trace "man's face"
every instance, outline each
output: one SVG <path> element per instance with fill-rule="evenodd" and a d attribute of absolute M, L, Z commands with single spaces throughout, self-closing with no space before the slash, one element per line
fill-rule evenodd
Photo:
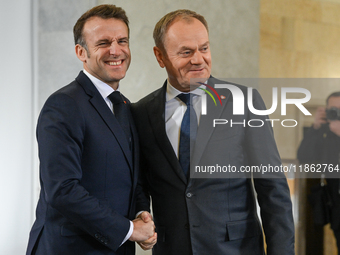
<path fill-rule="evenodd" d="M 332 108 L 335 108 L 340 109 L 340 97 L 333 97 L 333 96 L 329 98 L 328 101 L 327 105 L 326 110 L 328 110 Z M 331 113 L 329 117 L 328 118 L 328 114 L 327 117 L 329 122 L 336 121 L 340 122 L 338 119 L 334 119 L 332 118 L 336 118 L 337 113 L 336 112 L 334 113 L 331 109 Z"/>
<path fill-rule="evenodd" d="M 211 69 L 211 57 L 208 32 L 204 25 L 198 20 L 194 18 L 189 20 L 190 21 L 181 19 L 175 20 L 170 26 L 165 35 L 164 42 L 165 53 L 159 48 L 155 47 L 154 50 L 156 57 L 161 67 L 165 67 L 167 71 L 169 80 L 172 86 L 181 91 L 187 92 L 190 91 L 190 78 L 199 78 L 203 83 L 210 77 Z"/>
<path fill-rule="evenodd" d="M 333 96 L 328 99 L 327 109 L 334 108 L 334 107 L 336 108 L 340 108 L 340 97 L 333 97 Z"/>
<path fill-rule="evenodd" d="M 84 64 L 84 69 L 92 75 L 116 89 L 120 80 L 125 77 L 126 72 L 129 66 L 131 58 L 130 53 L 129 45 L 128 26 L 122 21 L 114 18 L 106 19 L 96 17 L 91 18 L 84 24 L 83 35 L 85 39 L 88 51 L 79 45 L 76 46 L 76 52 L 78 57 Z"/>
<path fill-rule="evenodd" d="M 340 120 L 328 120 L 329 122 L 329 126 L 330 130 L 338 136 L 340 137 Z M 327 108 L 327 109 L 334 108 L 340 108 L 340 97 L 331 97 L 328 99 Z"/>

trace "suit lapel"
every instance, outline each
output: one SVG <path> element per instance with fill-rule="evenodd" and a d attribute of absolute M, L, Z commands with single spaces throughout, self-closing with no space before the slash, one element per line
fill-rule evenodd
<path fill-rule="evenodd" d="M 129 118 L 131 126 L 132 141 L 133 161 L 132 175 L 133 185 L 132 197 L 135 197 L 136 192 L 136 188 L 138 180 L 139 158 L 139 143 L 137 131 L 131 112 L 130 110 L 129 113 Z M 130 219 L 134 219 L 135 218 L 134 203 L 135 203 L 134 199 L 131 199 L 130 204 L 129 213 Z M 130 105 L 131 107 L 130 101 L 128 105 L 130 109 Z"/>
<path fill-rule="evenodd" d="M 229 90 L 223 90 L 223 93 L 226 98 L 222 102 L 222 106 L 219 104 L 215 105 L 213 101 L 210 97 L 207 97 L 207 115 L 201 115 L 200 120 L 199 127 L 197 133 L 196 142 L 191 160 L 191 171 L 194 167 L 199 165 L 199 162 L 210 139 L 212 135 L 214 130 L 213 125 L 213 119 L 219 119 L 223 112 L 226 106 L 231 94 Z M 212 78 L 207 82 L 210 86 L 214 87 L 215 84 L 222 84 L 227 82 L 220 81 Z"/>
<path fill-rule="evenodd" d="M 137 131 L 131 112 L 130 110 L 129 112 L 129 118 L 131 126 L 132 141 L 133 147 L 132 146 L 133 154 L 133 173 L 135 173 L 136 170 L 138 170 L 139 164 L 139 143 Z M 139 174 L 133 174 L 133 180 L 134 187 L 137 185 L 138 175 Z M 130 102 L 129 104 L 129 110 L 130 108 Z"/>
<path fill-rule="evenodd" d="M 113 134 L 118 142 L 129 164 L 131 172 L 132 170 L 133 172 L 132 154 L 129 148 L 129 145 L 123 130 L 120 126 L 118 121 L 108 107 L 100 94 L 87 76 L 81 71 L 76 79 L 81 85 L 85 91 L 90 97 L 89 101 L 93 106 L 106 124 Z"/>
<path fill-rule="evenodd" d="M 147 105 L 147 109 L 148 115 L 153 132 L 154 135 L 157 141 L 158 145 L 163 152 L 172 167 L 180 179 L 186 184 L 187 180 L 180 165 L 177 157 L 170 142 L 166 133 L 165 122 L 165 111 L 166 89 L 166 81 L 162 88 L 155 93 L 154 98 L 150 100 L 150 101 Z"/>

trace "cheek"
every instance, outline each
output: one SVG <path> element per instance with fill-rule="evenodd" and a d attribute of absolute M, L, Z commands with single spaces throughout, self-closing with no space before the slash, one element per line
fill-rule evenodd
<path fill-rule="evenodd" d="M 178 69 L 181 73 L 185 74 L 186 73 L 190 70 L 192 66 L 191 67 L 190 61 L 185 60 L 184 62 L 183 60 L 179 63 L 178 64 Z"/>
<path fill-rule="evenodd" d="M 206 63 L 210 66 L 211 66 L 211 57 L 209 56 L 204 58 Z"/>
<path fill-rule="evenodd" d="M 130 57 L 131 53 L 129 48 L 123 48 L 122 51 L 126 56 Z"/>
<path fill-rule="evenodd" d="M 189 68 L 183 67 L 179 69 L 179 72 L 182 77 L 184 77 L 188 75 L 189 73 Z"/>

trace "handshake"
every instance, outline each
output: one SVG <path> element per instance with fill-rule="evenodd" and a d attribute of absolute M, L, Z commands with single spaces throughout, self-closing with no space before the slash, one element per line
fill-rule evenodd
<path fill-rule="evenodd" d="M 136 219 L 132 221 L 134 226 L 134 229 L 132 234 L 130 238 L 128 239 L 131 241 L 137 242 L 143 250 L 148 250 L 153 248 L 153 247 L 157 242 L 157 234 L 155 231 L 155 226 L 152 217 L 150 213 L 146 211 L 144 211 L 138 215 Z"/>

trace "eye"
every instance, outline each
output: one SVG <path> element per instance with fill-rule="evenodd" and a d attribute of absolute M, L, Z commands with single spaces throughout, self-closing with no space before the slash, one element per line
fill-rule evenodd
<path fill-rule="evenodd" d="M 100 46 L 105 46 L 109 44 L 108 42 L 101 42 L 96 45 Z"/>
<path fill-rule="evenodd" d="M 206 46 L 202 48 L 201 49 L 202 52 L 207 52 L 209 48 L 210 47 Z"/>
<path fill-rule="evenodd" d="M 123 44 L 124 45 L 129 43 L 128 39 L 121 39 L 117 42 L 119 42 L 119 44 Z"/>
<path fill-rule="evenodd" d="M 180 52 L 180 56 L 181 55 L 184 57 L 190 56 L 191 55 L 191 51 L 189 50 L 184 51 Z"/>

